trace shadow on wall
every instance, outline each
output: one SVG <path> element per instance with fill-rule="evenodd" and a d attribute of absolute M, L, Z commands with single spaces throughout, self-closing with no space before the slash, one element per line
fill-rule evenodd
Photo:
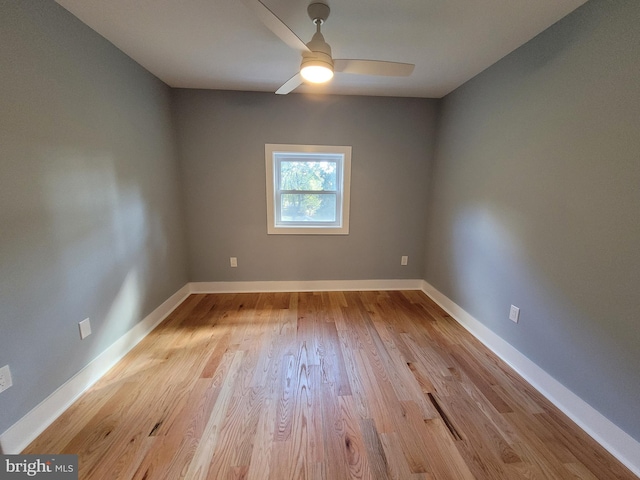
<path fill-rule="evenodd" d="M 150 234 L 149 214 L 138 185 L 125 183 L 119 178 L 114 159 L 108 154 L 85 154 L 77 152 L 60 151 L 53 155 L 49 152 L 44 174 L 42 190 L 49 219 L 50 232 L 56 253 L 56 259 L 64 291 L 73 292 L 79 303 L 75 305 L 78 311 L 105 313 L 102 328 L 105 332 L 114 331 L 109 325 L 117 316 L 119 327 L 115 331 L 119 332 L 125 331 L 138 322 L 142 313 L 143 286 L 146 282 L 140 278 L 148 269 L 148 261 L 145 248 Z M 114 338 L 106 338 L 104 342 L 92 341 L 99 351 L 113 343 Z M 105 293 L 103 300 L 101 292 Z"/>
<path fill-rule="evenodd" d="M 598 279 L 583 278 L 583 282 L 571 281 L 566 271 L 575 264 L 569 258 L 565 264 L 555 261 L 558 252 L 552 253 L 545 248 L 555 248 L 547 243 L 549 232 L 535 232 L 516 211 L 504 206 L 487 203 L 468 207 L 456 216 L 452 228 L 452 297 L 472 315 L 515 346 L 524 354 L 578 395 L 631 434 L 640 430 L 640 421 L 634 426 L 621 419 L 632 417 L 634 391 L 638 374 L 633 357 L 635 341 L 633 332 L 625 335 L 625 330 L 615 326 L 606 313 L 606 302 L 613 300 L 590 293 L 598 290 Z M 507 320 L 511 303 L 521 308 L 520 320 L 517 325 Z M 596 389 L 589 378 L 599 378 Z M 616 375 L 611 375 L 611 365 L 615 365 Z M 591 303 L 605 303 L 596 309 Z M 626 319 L 615 319 L 624 325 Z M 595 282 L 592 288 L 588 288 L 591 281 Z"/>
<path fill-rule="evenodd" d="M 9 426 L 87 364 L 140 321 L 149 308 L 148 289 L 153 271 L 153 258 L 166 254 L 166 239 L 162 234 L 161 218 L 157 220 L 156 231 L 140 185 L 119 177 L 114 159 L 107 153 L 90 153 L 62 148 L 53 148 L 32 157 L 39 160 L 16 165 L 14 184 L 7 189 L 13 198 L 3 209 L 4 229 L 2 243 L 3 268 L 2 295 L 3 313 L 2 330 L 9 333 L 2 345 L 3 354 L 18 380 L 5 398 L 12 402 L 3 413 L 0 432 Z M 87 317 L 91 319 L 93 334 L 80 343 L 77 323 Z"/>

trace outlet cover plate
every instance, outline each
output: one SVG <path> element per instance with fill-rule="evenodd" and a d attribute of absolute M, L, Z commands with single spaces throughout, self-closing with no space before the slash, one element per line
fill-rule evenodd
<path fill-rule="evenodd" d="M 12 386 L 12 379 L 10 370 L 8 365 L 3 366 L 5 367 L 0 368 L 0 392 L 4 391 Z"/>
<path fill-rule="evenodd" d="M 514 323 L 518 323 L 520 310 L 519 308 L 513 305 L 511 305 L 509 315 L 509 319 L 513 321 Z"/>
<path fill-rule="evenodd" d="M 89 318 L 88 318 L 80 322 L 79 323 L 80 339 L 84 339 L 92 333 L 91 329 L 90 320 Z"/>

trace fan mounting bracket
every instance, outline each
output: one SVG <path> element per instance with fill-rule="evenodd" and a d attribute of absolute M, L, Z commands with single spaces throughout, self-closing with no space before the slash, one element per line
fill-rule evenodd
<path fill-rule="evenodd" d="M 307 11 L 309 17 L 314 23 L 314 24 L 319 22 L 321 25 L 326 21 L 329 16 L 330 12 L 330 8 L 327 4 L 318 2 L 314 2 L 308 6 Z"/>

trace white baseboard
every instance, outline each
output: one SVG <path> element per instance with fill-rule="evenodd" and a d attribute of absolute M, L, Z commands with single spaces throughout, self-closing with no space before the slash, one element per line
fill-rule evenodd
<path fill-rule="evenodd" d="M 232 282 L 193 282 L 189 284 L 190 293 L 225 293 L 290 292 L 331 291 L 337 291 L 408 290 L 421 290 L 423 281 L 419 279 L 385 279 L 381 280 L 329 280 L 307 281 L 254 281 Z"/>
<path fill-rule="evenodd" d="M 0 449 L 5 454 L 18 454 L 25 448 L 78 398 L 83 393 L 99 379 L 127 353 L 161 322 L 190 294 L 188 285 L 185 285 L 126 333 L 86 366 L 7 430 L 0 437 Z"/>
<path fill-rule="evenodd" d="M 618 427 L 579 397 L 559 382 L 511 345 L 427 282 L 423 280 L 421 289 L 460 324 L 510 366 L 529 383 L 636 475 L 640 477 L 640 443 Z"/>

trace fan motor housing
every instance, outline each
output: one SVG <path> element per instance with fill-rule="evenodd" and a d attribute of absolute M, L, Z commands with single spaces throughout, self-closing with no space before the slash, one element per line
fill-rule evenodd
<path fill-rule="evenodd" d="M 307 65 L 312 63 L 317 65 L 319 62 L 324 64 L 333 71 L 334 69 L 334 64 L 331 55 L 320 51 L 313 51 L 311 52 L 303 52 L 303 58 L 301 64 L 301 69 Z"/>

